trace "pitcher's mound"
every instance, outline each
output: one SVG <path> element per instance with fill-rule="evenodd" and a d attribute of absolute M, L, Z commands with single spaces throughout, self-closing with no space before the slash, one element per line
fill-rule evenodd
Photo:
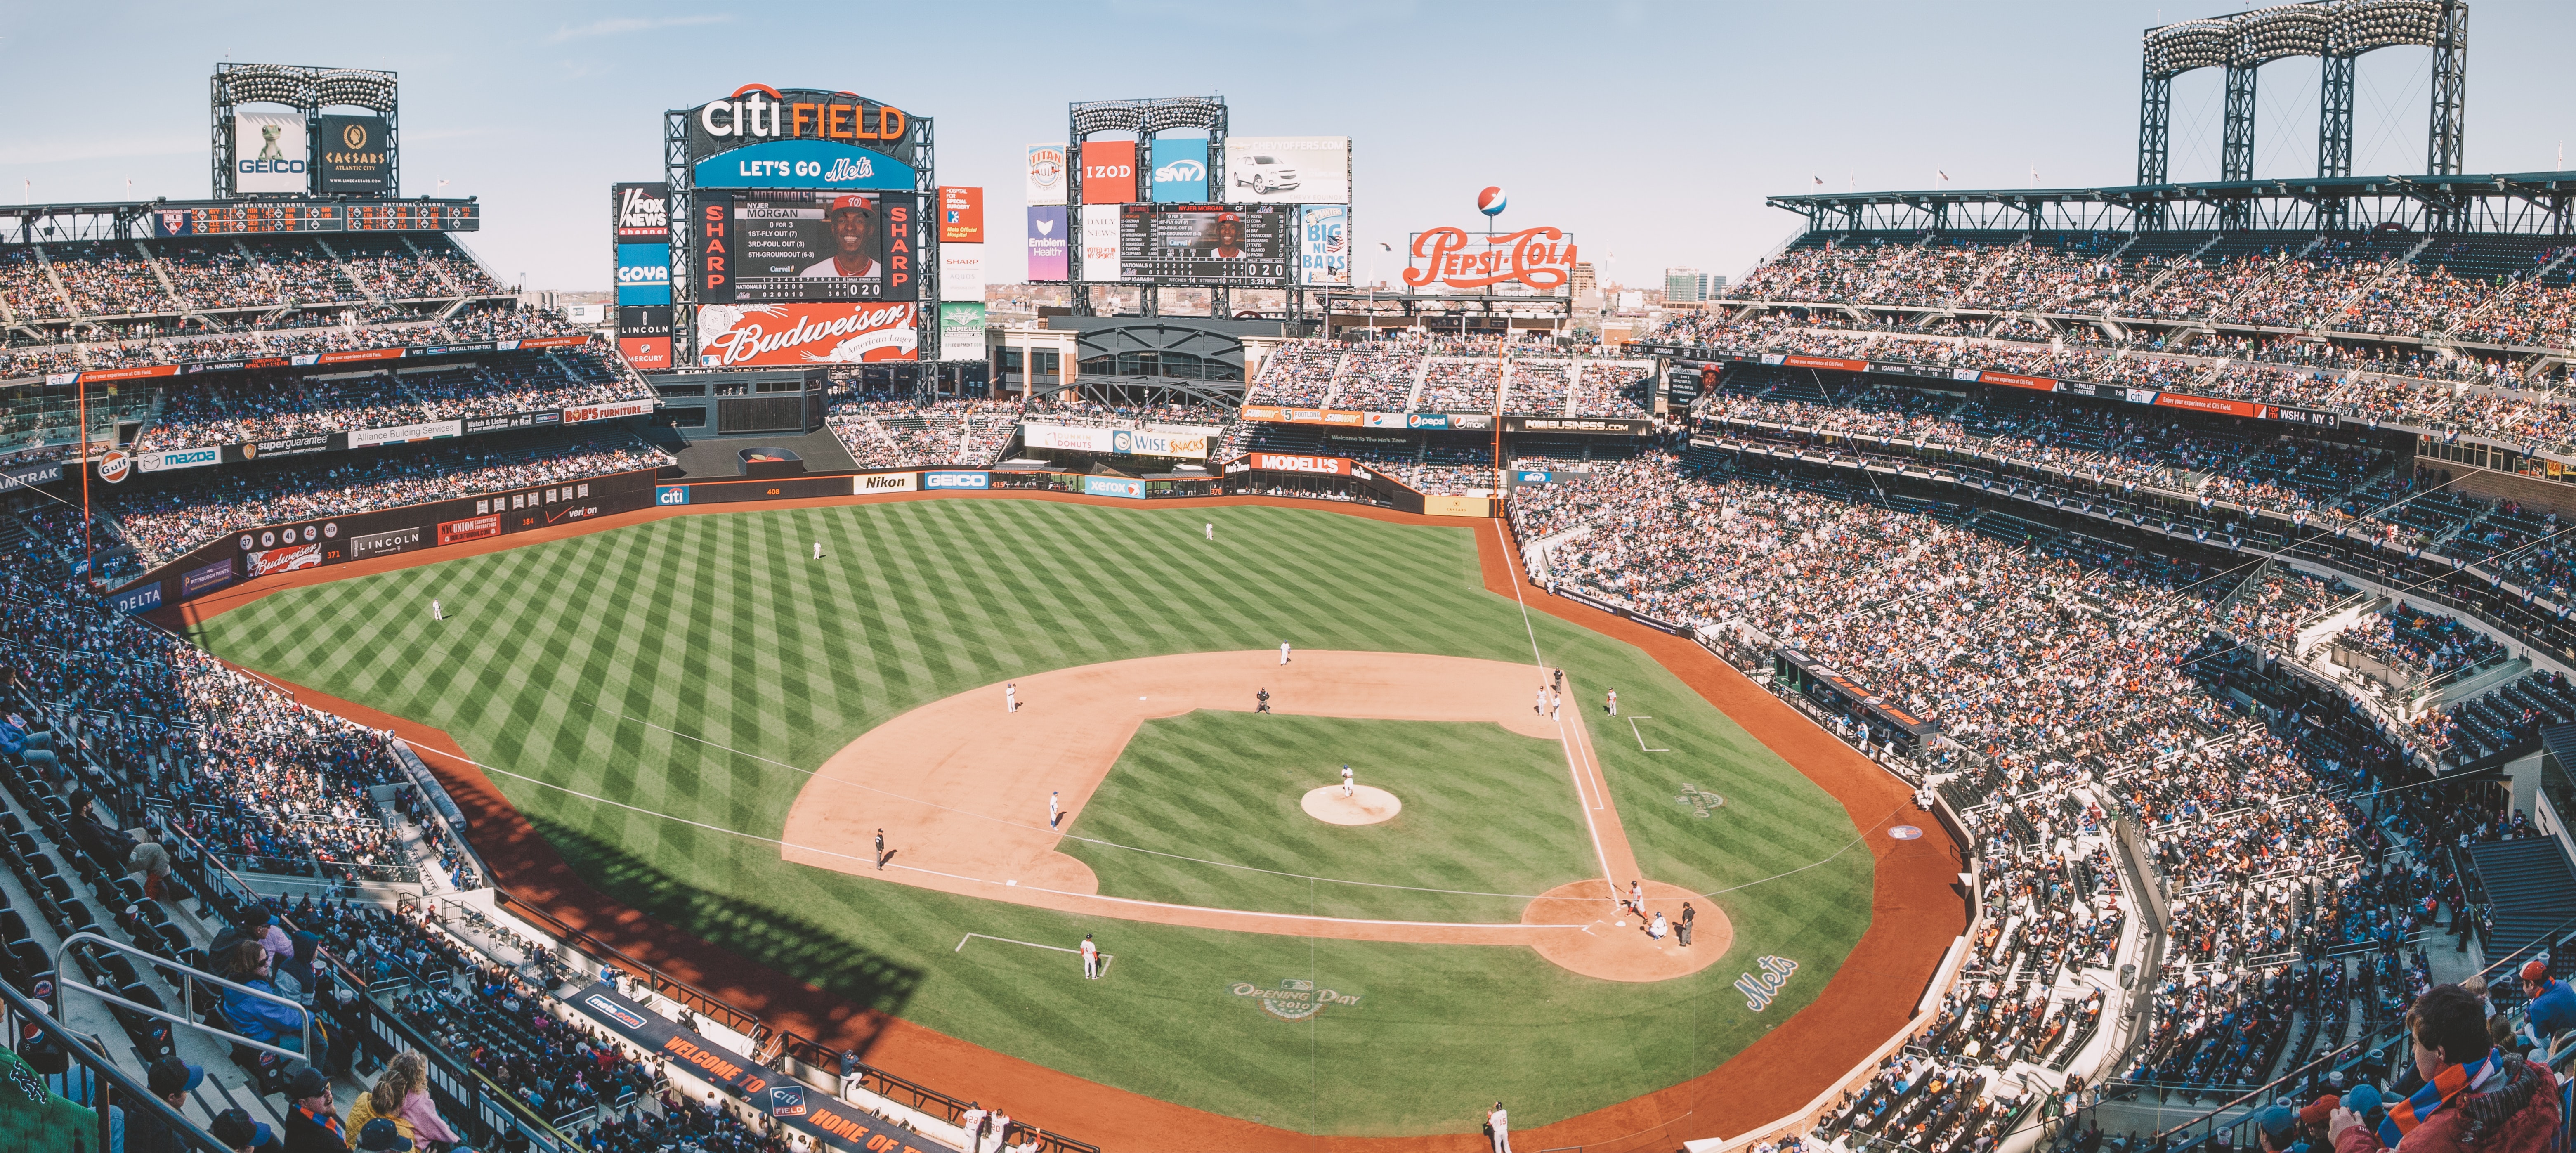
<path fill-rule="evenodd" d="M 1365 785 L 1353 785 L 1354 796 L 1344 798 L 1341 786 L 1337 784 L 1311 790 L 1303 796 L 1301 804 L 1305 812 L 1319 820 L 1340 825 L 1362 825 L 1378 823 L 1391 819 L 1401 811 L 1402 803 L 1395 795 L 1385 790 Z"/>

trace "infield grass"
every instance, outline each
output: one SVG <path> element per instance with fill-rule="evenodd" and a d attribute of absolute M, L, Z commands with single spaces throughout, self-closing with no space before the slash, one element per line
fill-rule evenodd
<path fill-rule="evenodd" d="M 1873 862 L 1837 803 L 1632 647 L 1519 607 L 1482 589 L 1471 528 L 1404 527 L 1317 510 L 1258 507 L 1109 508 L 1040 501 L 964 499 L 695 515 L 275 594 L 198 629 L 208 648 L 243 665 L 448 731 L 585 877 L 648 915 L 811 980 L 841 996 L 993 1049 L 1142 1094 L 1305 1132 L 1356 1135 L 1472 1133 L 1481 1107 L 1501 1096 L 1524 1128 L 1608 1105 L 1707 1072 L 1813 999 L 1869 922 Z M 1688 979 L 1633 985 L 1575 977 L 1522 948 L 1417 946 L 1292 938 L 1104 921 L 922 890 L 784 862 L 774 841 L 805 775 L 774 763 L 809 767 L 898 712 L 970 688 L 1054 668 L 1161 654 L 1296 646 L 1531 660 L 1532 639 L 1587 703 L 1612 686 L 1646 738 L 1588 708 L 1583 715 L 1641 864 L 1653 877 L 1717 896 L 1737 935 L 1728 959 Z M 1561 766 L 1524 793 L 1473 773 L 1415 783 L 1429 835 L 1371 860 L 1324 840 L 1287 844 L 1277 821 L 1234 821 L 1284 784 L 1245 782 L 1150 830 L 1149 799 L 1107 806 L 1136 842 L 1213 860 L 1347 863 L 1358 872 L 1462 882 L 1425 887 L 1531 891 L 1568 866 L 1556 827 L 1581 827 Z M 1295 894 L 1083 847 L 1105 884 L 1285 906 Z M 1276 1020 L 1235 988 L 1305 979 L 1361 997 L 1300 1022 Z M 967 932 L 1071 945 L 1089 930 L 1120 958 L 1110 979 L 1087 983 L 1064 954 L 960 939 Z M 1767 1010 L 1755 1013 L 1729 985 L 1763 953 L 1796 958 L 1799 973 Z M 1451 920 L 1464 897 L 1390 892 L 1365 899 L 1380 916 Z M 1206 734 L 1192 717 L 1151 726 L 1129 762 L 1172 756 Z M 1337 721 L 1330 741 L 1431 741 L 1422 735 L 1364 736 L 1370 722 Z M 1683 800 L 1685 784 L 1726 799 L 1712 814 Z M 1466 741 L 1445 755 L 1522 757 Z M 1471 919 L 1517 920 L 1513 906 Z M 427 619 L 436 596 L 452 619 Z"/>

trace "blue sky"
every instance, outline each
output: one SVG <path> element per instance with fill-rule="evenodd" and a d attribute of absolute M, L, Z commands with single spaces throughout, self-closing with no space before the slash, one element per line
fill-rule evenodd
<path fill-rule="evenodd" d="M 2141 29 L 2233 9 L 2156 3 L 1696 4 L 1191 3 L 1127 0 L 1103 4 L 872 4 L 18 5 L 0 36 L 0 94 L 16 112 L 0 142 L 0 195 L 60 201 L 208 194 L 207 76 L 217 60 L 385 68 L 402 74 L 405 193 L 478 194 L 488 220 L 468 242 L 502 277 L 549 289 L 607 288 L 606 184 L 658 177 L 660 111 L 726 95 L 745 82 L 856 91 L 936 119 L 941 182 L 985 186 L 1006 238 L 1016 235 L 1024 145 L 1062 137 L 1068 100 L 1222 94 L 1237 135 L 1348 135 L 1354 139 L 1354 226 L 1362 257 L 1427 226 L 1473 224 L 1476 190 L 1497 183 L 1511 191 L 1510 224 L 1566 227 L 1607 278 L 1654 285 L 1666 265 L 1736 274 L 1794 230 L 1799 218 L 1762 206 L 1763 196 L 1815 188 L 1925 188 L 1943 170 L 1961 187 L 2115 185 L 2133 178 Z M 2576 41 L 2576 4 L 2477 0 L 2470 23 L 2467 166 L 2471 172 L 2556 169 L 2576 115 L 2563 90 L 2564 47 Z M 2415 173 L 2423 168 L 2428 51 L 2389 48 L 2361 60 L 2355 171 Z M 2262 70 L 2256 175 L 2313 173 L 2317 64 L 2295 59 Z M 2180 180 L 2216 178 L 2221 78 L 2204 70 L 2176 81 L 2172 173 Z M 1015 242 L 989 248 L 989 279 L 1015 280 L 1023 265 Z"/>

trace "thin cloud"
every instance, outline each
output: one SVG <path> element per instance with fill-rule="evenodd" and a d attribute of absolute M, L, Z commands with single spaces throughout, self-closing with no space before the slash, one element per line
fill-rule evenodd
<path fill-rule="evenodd" d="M 0 164 L 21 165 L 165 156 L 204 152 L 209 145 L 204 135 L 86 137 L 70 140 L 20 144 L 0 148 Z"/>
<path fill-rule="evenodd" d="M 611 18 L 577 26 L 565 25 L 548 37 L 547 44 L 680 27 L 697 26 L 731 22 L 731 15 L 692 15 L 687 16 L 656 18 Z"/>

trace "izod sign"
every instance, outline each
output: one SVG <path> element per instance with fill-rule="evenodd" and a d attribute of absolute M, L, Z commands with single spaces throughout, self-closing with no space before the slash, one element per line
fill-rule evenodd
<path fill-rule="evenodd" d="M 1452 226 L 1416 233 L 1409 249 L 1408 267 L 1402 272 L 1403 283 L 1410 288 L 1436 284 L 1457 290 L 1515 286 L 1534 294 L 1553 295 L 1567 291 L 1578 256 L 1573 236 L 1553 227 L 1537 227 L 1509 233 L 1471 234 Z"/>

